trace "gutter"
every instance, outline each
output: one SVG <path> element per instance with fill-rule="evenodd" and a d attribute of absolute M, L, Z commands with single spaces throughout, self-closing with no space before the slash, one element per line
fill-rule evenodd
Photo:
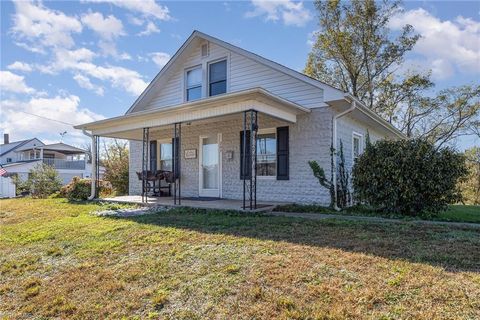
<path fill-rule="evenodd" d="M 334 153 L 335 151 L 334 158 L 334 162 L 333 175 L 334 197 L 334 208 L 336 211 L 340 211 L 340 208 L 338 208 L 337 203 L 337 162 L 338 160 L 336 155 L 337 149 L 337 120 L 342 117 L 356 109 L 357 105 L 356 100 L 352 100 L 350 108 L 338 114 L 333 117 L 333 125 L 332 130 Z"/>
<path fill-rule="evenodd" d="M 97 171 L 95 167 L 94 169 L 94 165 L 97 163 L 96 160 L 97 155 L 96 154 L 96 140 L 94 136 L 86 131 L 85 129 L 82 129 L 82 133 L 92 139 L 91 153 L 92 155 L 92 164 L 91 169 L 92 167 L 91 187 L 91 193 L 87 200 L 91 200 L 95 199 L 96 191 L 96 184 L 93 182 L 97 180 L 96 173 Z"/>

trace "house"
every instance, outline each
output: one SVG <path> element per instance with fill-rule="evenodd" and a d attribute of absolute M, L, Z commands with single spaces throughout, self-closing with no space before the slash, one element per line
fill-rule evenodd
<path fill-rule="evenodd" d="M 272 201 L 329 204 L 329 191 L 322 188 L 312 174 L 308 161 L 316 160 L 330 176 L 331 161 L 330 150 L 332 140 L 337 151 L 341 140 L 347 166 L 351 166 L 364 147 L 367 131 L 371 140 L 404 138 L 402 133 L 348 94 L 296 71 L 201 32 L 195 30 L 124 115 L 77 126 L 93 137 L 93 144 L 98 143 L 98 137 L 112 137 L 130 140 L 130 172 L 129 191 L 131 195 L 144 194 L 144 185 L 137 173 L 160 170 L 173 171 L 175 178 L 173 195 L 175 202 L 182 197 L 208 197 L 243 200 L 246 208 L 254 208 L 257 201 Z"/>
<path fill-rule="evenodd" d="M 88 163 L 86 155 L 89 152 L 64 143 L 46 144 L 36 138 L 13 142 L 9 142 L 9 134 L 4 134 L 4 144 L 0 144 L 0 165 L 10 174 L 16 174 L 23 180 L 27 179 L 29 171 L 35 167 L 39 163 L 45 163 L 54 167 L 58 172 L 60 178 L 64 184 L 68 183 L 75 175 L 84 178 L 90 178 L 92 174 L 92 165 Z"/>

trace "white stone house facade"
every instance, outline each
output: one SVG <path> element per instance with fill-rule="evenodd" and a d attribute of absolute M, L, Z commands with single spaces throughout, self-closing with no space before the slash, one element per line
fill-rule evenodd
<path fill-rule="evenodd" d="M 258 201 L 269 201 L 328 204 L 330 200 L 328 193 L 313 176 L 307 161 L 316 160 L 330 176 L 331 161 L 330 150 L 332 142 L 337 151 L 341 140 L 347 166 L 351 167 L 355 158 L 364 148 L 367 131 L 371 140 L 404 138 L 400 132 L 346 93 L 264 58 L 195 30 L 182 46 L 130 108 L 125 115 L 78 126 L 94 137 L 116 137 L 130 140 L 130 165 L 129 192 L 133 195 L 142 194 L 142 184 L 136 173 L 145 170 L 169 170 L 178 166 L 178 187 L 183 197 L 214 197 L 230 199 L 242 199 L 245 180 L 256 178 L 256 196 Z M 256 165 L 251 168 L 256 174 L 243 173 L 255 160 L 250 160 L 252 143 L 256 154 Z M 254 127 L 246 126 L 252 111 L 258 116 Z M 179 129 L 181 124 L 180 140 L 173 140 L 175 128 Z M 256 134 L 251 135 L 251 127 Z M 175 141 L 179 141 L 177 150 Z M 243 161 L 249 162 L 243 167 Z"/>

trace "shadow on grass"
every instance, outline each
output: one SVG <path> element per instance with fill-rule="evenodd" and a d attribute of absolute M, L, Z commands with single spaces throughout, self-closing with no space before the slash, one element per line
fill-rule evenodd
<path fill-rule="evenodd" d="M 430 226 L 407 223 L 383 223 L 337 220 L 333 219 L 318 221 L 298 218 L 278 217 L 223 211 L 200 209 L 180 208 L 161 213 L 141 216 L 127 217 L 111 217 L 111 219 L 127 219 L 139 223 L 167 227 L 172 227 L 212 234 L 220 234 L 264 240 L 280 241 L 311 246 L 334 248 L 355 253 L 363 253 L 391 259 L 399 259 L 441 267 L 450 272 L 467 271 L 480 272 L 480 229 L 474 229 L 445 226 Z"/>

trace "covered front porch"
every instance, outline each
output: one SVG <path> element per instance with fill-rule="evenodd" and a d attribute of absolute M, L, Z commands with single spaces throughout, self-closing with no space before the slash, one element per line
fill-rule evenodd
<path fill-rule="evenodd" d="M 265 195 L 276 192 L 274 186 L 278 189 L 288 185 L 283 180 L 288 180 L 288 152 L 278 146 L 288 144 L 288 126 L 296 123 L 298 115 L 307 114 L 310 110 L 276 96 L 262 89 L 254 89 L 186 103 L 176 106 L 138 112 L 81 126 L 81 129 L 92 131 L 93 146 L 98 146 L 99 137 L 130 139 L 130 195 L 123 198 L 113 199 L 118 201 L 127 200 L 145 203 L 188 206 L 210 208 L 255 210 L 275 205 Z M 268 155 L 263 151 L 259 155 L 257 142 L 261 134 L 267 142 L 269 135 L 280 141 L 274 153 L 274 167 L 262 164 L 268 161 Z M 168 184 L 169 193 L 151 187 L 156 175 L 162 176 L 171 177 L 158 181 L 156 186 Z M 277 175 L 286 170 L 286 179 Z M 153 193 L 172 197 L 152 197 Z M 264 148 L 268 148 L 266 141 Z"/>

